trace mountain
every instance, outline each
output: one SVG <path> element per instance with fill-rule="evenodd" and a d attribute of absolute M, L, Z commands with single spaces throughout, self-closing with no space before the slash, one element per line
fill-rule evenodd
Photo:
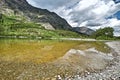
<path fill-rule="evenodd" d="M 25 19 L 26 17 L 28 21 L 32 21 L 36 23 L 41 24 L 47 29 L 54 30 L 54 29 L 67 30 L 71 30 L 72 28 L 67 22 L 66 20 L 60 17 L 55 13 L 53 12 L 49 12 L 48 10 L 44 9 L 37 8 L 32 6 L 29 4 L 28 3 L 26 0 L 0 0 L 0 12 L 4 14 L 10 15 L 12 14 L 17 15 L 21 15 L 25 17 Z"/>
<path fill-rule="evenodd" d="M 56 14 L 45 9 L 42 9 L 36 8 L 28 4 L 26 0 L 0 0 L 0 37 L 16 38 L 20 38 L 37 39 L 49 39 L 53 38 L 68 37 L 82 37 L 79 34 L 71 31 L 69 31 L 73 29 L 72 28 L 66 21 L 66 20 L 60 17 Z"/>
<path fill-rule="evenodd" d="M 73 31 L 77 32 L 78 33 L 88 35 L 92 35 L 95 31 L 86 27 L 73 27 Z"/>

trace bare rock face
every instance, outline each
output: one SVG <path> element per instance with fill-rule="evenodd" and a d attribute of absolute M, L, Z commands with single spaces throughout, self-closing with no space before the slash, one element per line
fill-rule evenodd
<path fill-rule="evenodd" d="M 0 0 L 0 11 L 5 13 L 9 10 L 10 12 L 10 10 L 14 12 L 14 14 L 24 15 L 26 17 L 32 21 L 38 23 L 43 23 L 47 24 L 46 23 L 50 25 L 46 26 L 48 30 L 49 29 L 53 29 L 51 30 L 55 29 L 70 30 L 72 29 L 70 25 L 68 24 L 66 20 L 60 17 L 55 13 L 53 12 L 49 12 L 48 10 L 44 9 L 37 8 L 30 5 L 28 3 L 26 0 Z M 47 27 L 51 26 L 50 27 L 50 28 Z"/>
<path fill-rule="evenodd" d="M 73 30 L 78 33 L 88 35 L 92 35 L 95 31 L 86 27 L 74 27 Z"/>

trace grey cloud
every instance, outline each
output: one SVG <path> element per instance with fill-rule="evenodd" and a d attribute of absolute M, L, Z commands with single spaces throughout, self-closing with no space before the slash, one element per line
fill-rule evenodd
<path fill-rule="evenodd" d="M 50 10 L 58 8 L 65 5 L 67 6 L 69 3 L 69 6 L 72 2 L 75 3 L 73 2 L 76 1 L 75 2 L 79 0 L 74 0 L 74 1 L 72 0 L 33 0 L 35 1 L 31 0 L 27 0 L 31 5 L 33 1 L 34 4 L 33 5 L 37 7 Z"/>
<path fill-rule="evenodd" d="M 118 11 L 120 10 L 120 3 L 116 4 L 112 1 L 114 0 L 27 0 L 28 2 L 34 6 L 41 8 L 51 10 L 49 11 L 53 11 L 55 12 L 63 18 L 65 18 L 68 22 L 70 24 L 74 27 L 77 26 L 75 27 L 86 26 L 91 27 L 95 27 L 96 29 L 102 27 L 114 25 L 112 26 L 116 31 L 116 26 L 119 26 L 120 24 L 119 25 L 120 20 L 115 20 L 116 22 L 114 23 L 111 21 L 107 19 L 106 18 L 112 15 Z"/>
<path fill-rule="evenodd" d="M 90 21 L 85 25 L 87 26 L 96 27 L 97 26 L 101 26 L 102 24 L 96 22 L 92 22 Z"/>

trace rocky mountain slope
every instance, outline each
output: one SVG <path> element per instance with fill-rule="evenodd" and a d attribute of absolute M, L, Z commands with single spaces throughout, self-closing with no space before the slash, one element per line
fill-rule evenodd
<path fill-rule="evenodd" d="M 14 18 L 18 20 L 20 20 L 24 22 L 34 22 L 43 26 L 44 27 L 46 28 L 44 29 L 53 30 L 68 30 L 79 33 L 80 34 L 91 35 L 94 31 L 88 28 L 84 27 L 76 27 L 72 28 L 67 22 L 66 20 L 60 17 L 55 13 L 53 12 L 49 12 L 48 10 L 44 9 L 37 8 L 32 6 L 25 0 L 0 0 L 0 14 L 2 14 L 13 17 L 15 16 L 19 16 Z"/>
<path fill-rule="evenodd" d="M 92 33 L 96 32 L 95 31 L 86 27 L 73 27 L 73 30 L 76 32 L 81 34 L 92 35 Z"/>
<path fill-rule="evenodd" d="M 68 24 L 66 20 L 60 17 L 55 13 L 53 12 L 49 12 L 48 10 L 44 9 L 37 8 L 32 6 L 28 4 L 26 0 L 0 0 L 0 12 L 4 13 L 2 14 L 7 14 L 11 15 L 12 14 L 17 15 L 21 15 L 25 17 L 26 19 L 27 17 L 27 20 L 36 22 L 43 25 L 43 27 L 44 25 L 46 29 L 52 29 L 50 30 L 58 29 L 67 30 L 71 30 L 71 26 Z"/>

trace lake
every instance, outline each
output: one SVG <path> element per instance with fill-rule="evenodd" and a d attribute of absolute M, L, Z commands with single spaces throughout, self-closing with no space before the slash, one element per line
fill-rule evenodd
<path fill-rule="evenodd" d="M 64 78 L 65 74 L 74 75 L 74 74 L 83 72 L 86 70 L 91 71 L 98 70 L 103 68 L 107 65 L 107 61 L 109 61 L 112 59 L 109 57 L 111 59 L 106 59 L 107 57 L 106 57 L 111 51 L 111 49 L 106 45 L 102 42 L 96 41 L 97 42 L 85 41 L 79 41 L 61 40 L 37 40 L 9 39 L 0 39 L 0 79 L 2 79 L 7 80 L 5 79 L 14 80 L 19 79 L 28 80 L 33 79 L 40 80 L 44 78 L 50 77 L 54 77 L 54 76 L 59 74 L 63 76 Z M 100 53 L 100 54 L 98 53 L 99 51 Z"/>

